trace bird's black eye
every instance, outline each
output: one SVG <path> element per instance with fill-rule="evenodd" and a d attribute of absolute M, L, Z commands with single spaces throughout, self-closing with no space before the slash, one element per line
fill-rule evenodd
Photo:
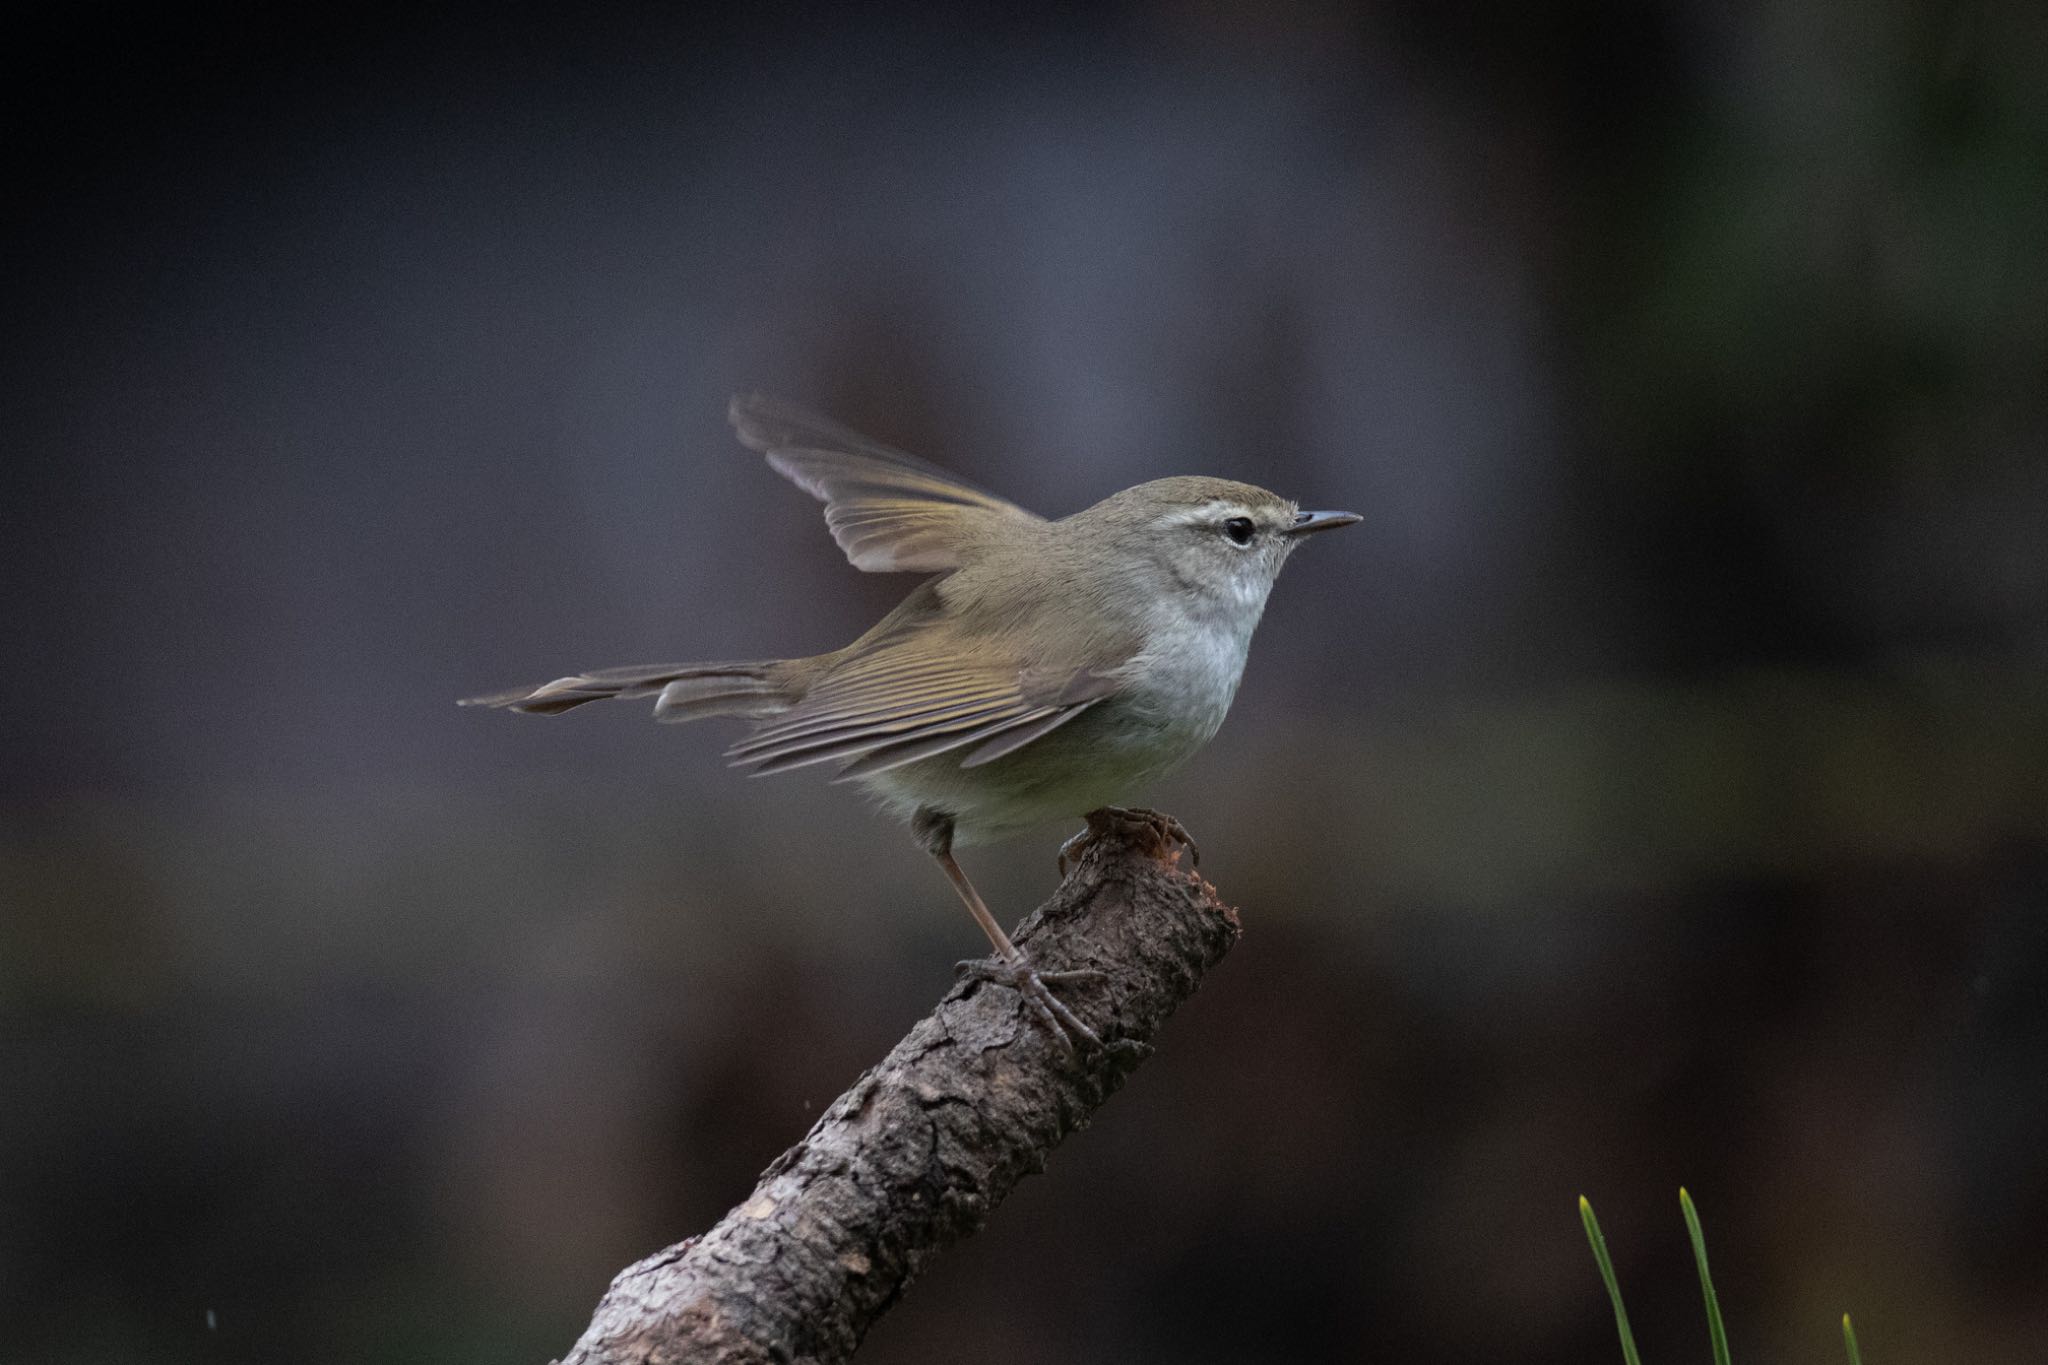
<path fill-rule="evenodd" d="M 1248 518 L 1239 516 L 1227 519 L 1221 525 L 1226 536 L 1236 545 L 1245 546 L 1251 542 L 1255 533 L 1254 523 Z"/>

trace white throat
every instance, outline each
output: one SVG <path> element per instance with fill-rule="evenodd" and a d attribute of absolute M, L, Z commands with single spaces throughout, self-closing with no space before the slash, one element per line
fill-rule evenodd
<path fill-rule="evenodd" d="M 1223 721 L 1238 689 L 1254 630 L 1262 614 L 1271 583 L 1238 574 L 1223 592 L 1188 598 L 1165 595 L 1148 612 L 1145 647 L 1122 670 L 1131 683 L 1132 700 L 1154 716 L 1165 740 L 1162 768 L 1175 764 L 1211 739 Z"/>

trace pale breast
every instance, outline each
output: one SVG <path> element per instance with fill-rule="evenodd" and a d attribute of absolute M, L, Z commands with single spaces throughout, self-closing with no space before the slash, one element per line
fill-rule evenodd
<path fill-rule="evenodd" d="M 1132 705 L 1152 718 L 1170 747 L 1186 749 L 1172 761 L 1177 761 L 1209 741 L 1220 727 L 1239 688 L 1252 630 L 1235 622 L 1187 617 L 1161 624 L 1151 635 L 1145 648 L 1122 669 Z"/>

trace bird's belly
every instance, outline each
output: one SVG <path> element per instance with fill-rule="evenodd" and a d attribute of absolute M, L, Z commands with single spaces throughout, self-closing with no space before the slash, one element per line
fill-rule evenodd
<path fill-rule="evenodd" d="M 899 814 L 907 817 L 919 806 L 944 811 L 954 816 L 957 844 L 983 843 L 1047 821 L 1074 817 L 1102 806 L 1127 801 L 1143 782 L 1174 766 L 1197 747 L 1160 734 L 1143 718 L 1120 713 L 1114 700 L 1100 703 L 1066 725 L 1008 756 L 973 768 L 960 767 L 960 753 L 945 753 L 865 779 L 865 784 Z"/>

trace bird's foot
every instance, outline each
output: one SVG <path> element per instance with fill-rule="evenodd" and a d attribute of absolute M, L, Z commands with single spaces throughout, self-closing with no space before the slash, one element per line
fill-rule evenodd
<path fill-rule="evenodd" d="M 1145 808 L 1104 807 L 1087 813 L 1087 828 L 1063 842 L 1058 854 L 1059 875 L 1064 879 L 1070 866 L 1102 838 L 1111 835 L 1127 838 L 1138 837 L 1144 841 L 1144 850 L 1148 855 L 1161 860 L 1169 859 L 1176 844 L 1188 851 L 1191 866 L 1199 866 L 1199 848 L 1185 827 L 1173 816 Z"/>
<path fill-rule="evenodd" d="M 1061 1043 L 1070 1058 L 1078 1058 L 1078 1043 L 1099 1051 L 1105 1049 L 1104 1040 L 1052 992 L 1052 987 L 1102 979 L 1104 972 L 1087 969 L 1040 973 L 1026 958 L 1012 961 L 998 957 L 957 962 L 955 973 L 963 979 L 987 981 L 1015 990 L 1027 1006 Z"/>

